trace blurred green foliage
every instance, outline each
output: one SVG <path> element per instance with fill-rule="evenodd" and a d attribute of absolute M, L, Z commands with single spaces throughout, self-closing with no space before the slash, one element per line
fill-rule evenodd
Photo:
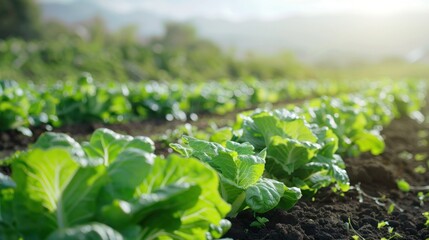
<path fill-rule="evenodd" d="M 182 23 L 166 22 L 164 33 L 157 37 L 147 38 L 138 37 L 137 26 L 128 26 L 112 32 L 107 27 L 101 18 L 97 17 L 74 25 L 69 25 L 56 21 L 42 21 L 36 0 L 2 0 L 0 6 L 0 79 L 15 79 L 19 81 L 31 80 L 37 83 L 61 80 L 72 80 L 83 72 L 89 72 L 99 81 L 113 81 L 170 80 L 179 79 L 189 82 L 225 79 L 244 79 L 251 77 L 264 80 L 269 79 L 307 79 L 311 78 L 322 79 L 354 79 L 387 77 L 392 78 L 429 78 L 429 69 L 426 63 L 411 63 L 398 59 L 388 59 L 378 62 L 359 61 L 337 65 L 329 61 L 324 61 L 310 67 L 300 62 L 290 53 L 282 52 L 269 56 L 264 56 L 248 53 L 239 57 L 234 51 L 227 52 L 208 40 L 200 38 L 192 26 Z"/>
<path fill-rule="evenodd" d="M 79 75 L 83 72 L 90 72 L 96 78 L 100 80 L 129 81 L 127 80 L 139 81 L 145 79 L 167 80 L 178 79 L 186 81 L 194 81 L 217 80 L 223 78 L 237 79 L 252 76 L 266 79 L 292 77 L 309 77 L 308 71 L 289 54 L 284 54 L 269 58 L 261 58 L 250 55 L 239 59 L 235 56 L 224 52 L 212 42 L 199 37 L 191 25 L 170 22 L 165 24 L 165 30 L 163 35 L 146 39 L 139 39 L 136 27 L 132 26 L 125 27 L 115 32 L 109 31 L 102 19 L 97 17 L 75 26 L 70 26 L 54 21 L 44 21 L 42 30 L 31 25 L 20 19 L 14 21 L 2 21 L 2 25 L 0 41 L 0 78 L 6 78 L 24 80 L 30 79 L 36 82 L 62 80 L 66 80 L 71 76 Z M 9 34 L 6 29 L 17 29 L 20 24 L 32 29 L 27 35 L 17 33 Z M 11 12 L 0 6 L 0 11 Z M 27 17 L 35 12 L 28 12 Z"/>
<path fill-rule="evenodd" d="M 333 95 L 342 92 L 355 91 L 367 85 L 360 82 L 350 84 L 320 81 L 266 81 L 262 83 L 253 79 L 247 79 L 247 81 L 209 81 L 194 83 L 186 83 L 182 81 L 167 82 L 163 81 L 142 81 L 137 83 L 95 82 L 90 74 L 84 74 L 83 76 L 72 81 L 60 81 L 53 84 L 35 84 L 31 81 L 19 84 L 12 80 L 0 80 L 0 131 L 16 129 L 22 132 L 32 134 L 27 127 L 40 126 L 57 127 L 64 124 L 86 123 L 93 122 L 114 123 L 150 119 L 180 120 L 184 121 L 197 117 L 196 113 L 204 113 L 225 114 L 234 110 L 248 108 L 263 103 L 274 103 L 284 100 L 295 100 L 307 98 L 312 96 Z"/>
<path fill-rule="evenodd" d="M 349 79 L 351 78 L 356 79 L 385 78 L 399 79 L 414 78 L 416 79 L 429 78 L 429 70 L 428 63 L 424 62 L 409 62 L 403 59 L 395 58 L 388 58 L 375 62 L 370 63 L 363 61 L 359 61 L 342 66 L 335 66 L 335 64 L 330 65 L 329 63 L 322 64 L 316 67 L 313 67 L 313 72 L 317 72 L 317 76 L 324 78 Z"/>
<path fill-rule="evenodd" d="M 41 29 L 40 20 L 40 13 L 38 8 L 35 2 L 31 0 L 2 0 L 0 6 L 0 39 L 12 37 L 20 37 L 24 39 L 30 39 L 39 37 Z"/>

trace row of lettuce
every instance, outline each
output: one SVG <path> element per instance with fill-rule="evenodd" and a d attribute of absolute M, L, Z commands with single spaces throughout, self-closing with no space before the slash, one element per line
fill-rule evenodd
<path fill-rule="evenodd" d="M 335 98 L 327 97 L 312 100 L 300 107 L 291 106 L 280 110 L 255 110 L 238 115 L 236 124 L 215 133 L 208 139 L 198 139 L 185 135 L 180 143 L 172 143 L 171 147 L 183 156 L 171 154 L 166 157 L 154 155 L 154 143 L 148 137 L 134 137 L 118 134 L 106 129 L 97 129 L 88 142 L 80 144 L 65 134 L 45 133 L 26 151 L 17 153 L 7 161 L 12 170 L 11 176 L 0 175 L 0 239 L 203 239 L 220 238 L 231 226 L 226 217 L 235 217 L 241 210 L 250 209 L 257 213 L 263 213 L 275 208 L 290 210 L 302 196 L 312 196 L 321 188 L 331 186 L 338 191 L 344 192 L 349 190 L 349 180 L 342 157 L 368 152 L 380 155 L 384 149 L 384 142 L 380 134 L 382 127 L 397 117 L 406 115 L 421 121 L 422 115 L 417 111 L 424 105 L 426 85 L 419 82 L 401 82 L 370 89 L 356 94 L 343 95 Z"/>
<path fill-rule="evenodd" d="M 64 124 L 87 123 L 95 122 L 110 123 L 145 120 L 151 118 L 173 120 L 196 119 L 196 114 L 205 112 L 222 114 L 239 109 L 245 109 L 260 103 L 273 103 L 283 100 L 304 99 L 312 96 L 331 95 L 347 91 L 354 91 L 363 87 L 362 83 L 349 84 L 343 83 L 339 84 L 332 81 L 272 81 L 260 82 L 254 79 L 233 82 L 229 81 L 210 82 L 190 84 L 179 81 L 167 83 L 153 81 L 147 82 L 123 84 L 117 83 L 95 84 L 91 76 L 87 74 L 74 82 L 59 82 L 53 85 L 39 86 L 32 84 L 19 84 L 13 80 L 0 80 L 0 131 L 16 129 L 29 134 L 28 128 L 34 126 L 46 126 L 57 127 Z"/>

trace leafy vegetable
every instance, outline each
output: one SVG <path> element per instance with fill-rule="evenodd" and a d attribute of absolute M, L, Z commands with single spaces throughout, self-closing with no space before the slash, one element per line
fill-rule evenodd
<path fill-rule="evenodd" d="M 289 185 L 297 186 L 306 191 L 313 192 L 332 183 L 336 183 L 342 191 L 347 191 L 349 187 L 349 180 L 341 157 L 335 154 L 338 148 L 338 138 L 331 130 L 326 127 L 319 127 L 316 125 L 309 125 L 304 119 L 293 112 L 282 110 L 274 110 L 276 111 L 255 113 L 248 116 L 243 116 L 242 126 L 243 132 L 240 141 L 249 141 L 251 144 L 260 149 L 267 148 L 267 162 L 265 171 L 267 176 L 271 176 L 284 182 Z"/>
<path fill-rule="evenodd" d="M 218 191 L 218 180 L 216 172 L 195 159 L 190 159 L 172 155 L 166 159 L 153 155 L 154 146 L 149 138 L 120 135 L 106 129 L 99 129 L 94 133 L 89 142 L 82 147 L 67 135 L 51 133 L 42 135 L 29 151 L 17 155 L 12 162 L 12 179 L 0 175 L 0 227 L 2 235 L 10 239 L 74 239 L 204 239 L 208 236 L 221 236 L 228 226 L 222 219 L 228 212 L 230 208 L 221 198 Z"/>
<path fill-rule="evenodd" d="M 341 91 L 364 89 L 365 84 L 358 83 L 354 84 L 329 81 L 258 81 L 254 79 L 248 79 L 244 81 L 206 81 L 202 83 L 178 81 L 171 83 L 156 81 L 148 81 L 136 83 L 96 82 L 89 73 L 84 73 L 74 81 L 63 81 L 47 85 L 27 83 L 21 83 L 11 80 L 0 80 L 0 131 L 15 129 L 27 135 L 32 135 L 29 127 L 40 126 L 49 129 L 66 124 L 96 122 L 112 123 L 153 118 L 171 120 L 178 120 L 195 119 L 198 113 L 208 112 L 222 114 L 238 109 L 243 109 L 261 103 L 272 103 L 287 99 L 301 99 L 326 94 L 332 95 Z M 396 101 L 405 107 L 409 104 L 413 104 L 413 108 L 405 112 L 417 116 L 415 106 L 419 106 L 421 97 L 413 97 L 412 101 L 405 99 L 401 94 L 401 101 Z M 1 45 L 7 49 L 12 48 L 16 50 L 21 43 Z M 15 55 L 8 58 L 14 59 Z M 26 58 L 29 53 L 25 53 Z"/>
<path fill-rule="evenodd" d="M 279 181 L 262 177 L 265 166 L 265 156 L 266 152 L 262 151 L 258 154 L 254 154 L 254 147 L 248 143 L 239 143 L 231 141 L 226 141 L 226 148 L 217 143 L 200 140 L 191 137 L 183 136 L 184 145 L 170 144 L 176 151 L 187 157 L 195 157 L 208 164 L 214 168 L 219 174 L 221 182 L 220 191 L 224 199 L 228 202 L 232 204 L 232 209 L 229 215 L 234 216 L 240 211 L 246 208 L 250 208 L 256 212 L 262 213 L 277 207 L 287 209 L 294 205 L 301 196 L 299 189 L 295 188 L 289 188 Z"/>

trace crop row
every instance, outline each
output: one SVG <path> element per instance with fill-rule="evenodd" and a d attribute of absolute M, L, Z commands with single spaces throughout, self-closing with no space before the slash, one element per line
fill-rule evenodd
<path fill-rule="evenodd" d="M 367 90 L 362 93 L 344 95 L 337 98 L 325 97 L 312 100 L 300 107 L 291 106 L 290 109 L 282 109 L 270 111 L 260 110 L 251 111 L 240 115 L 234 127 L 216 133 L 208 140 L 200 139 L 184 136 L 181 144 L 174 143 L 170 146 L 183 156 L 196 158 L 217 170 L 221 181 L 221 194 L 233 207 L 230 216 L 234 216 L 243 209 L 249 208 L 258 213 L 265 212 L 277 206 L 286 210 L 295 204 L 301 194 L 313 195 L 321 188 L 334 184 L 337 191 L 348 191 L 350 182 L 341 156 L 356 156 L 363 152 L 370 152 L 374 155 L 382 154 L 385 144 L 379 132 L 396 117 L 407 115 L 421 122 L 423 117 L 419 111 L 425 99 L 425 84 L 409 82 Z M 301 191 L 295 191 L 297 186 Z M 258 188 L 255 194 L 254 188 Z"/>
<path fill-rule="evenodd" d="M 124 239 L 211 239 L 221 237 L 231 225 L 224 217 L 234 217 L 241 211 L 249 208 L 258 213 L 263 213 L 274 208 L 289 209 L 304 195 L 314 195 L 320 188 L 332 186 L 343 193 L 349 189 L 349 180 L 342 157 L 367 152 L 378 155 L 384 151 L 384 142 L 380 134 L 382 127 L 396 117 L 407 115 L 420 121 L 422 117 L 418 110 L 423 106 L 426 86 L 422 83 L 402 82 L 368 90 L 355 94 L 342 95 L 336 98 L 326 97 L 312 100 L 301 107 L 291 107 L 274 111 L 256 110 L 240 114 L 235 125 L 211 136 L 209 140 L 205 140 L 184 136 L 182 142 L 170 144 L 182 157 L 175 154 L 164 157 L 154 155 L 154 144 L 149 138 L 120 135 L 106 129 L 97 129 L 88 142 L 80 144 L 65 134 L 45 133 L 26 152 L 19 152 L 7 160 L 12 170 L 12 176 L 0 175 L 0 238 L 5 239 Z"/>
<path fill-rule="evenodd" d="M 188 118 L 197 119 L 196 113 L 207 112 L 221 114 L 267 102 L 274 103 L 282 100 L 301 99 L 312 96 L 329 95 L 361 89 L 363 85 L 335 84 L 331 82 L 305 81 L 293 81 L 283 82 L 269 81 L 262 83 L 255 80 L 250 80 L 246 82 L 233 82 L 227 81 L 189 84 L 180 82 L 170 84 L 158 82 L 133 83 L 129 84 L 95 84 L 90 75 L 86 75 L 75 82 L 60 82 L 54 85 L 42 86 L 37 86 L 30 84 L 19 84 L 15 81 L 7 80 L 0 81 L 0 131 L 15 129 L 31 134 L 27 129 L 32 126 L 40 126 L 57 127 L 64 124 L 99 122 L 110 123 L 142 120 L 152 118 L 171 120 L 175 119 L 184 120 Z"/>

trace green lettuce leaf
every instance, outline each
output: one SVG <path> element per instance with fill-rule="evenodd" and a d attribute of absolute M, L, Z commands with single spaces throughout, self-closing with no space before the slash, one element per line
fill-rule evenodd
<path fill-rule="evenodd" d="M 339 138 L 330 127 L 340 130 L 334 118 L 330 115 L 324 115 L 323 121 L 328 120 L 326 128 L 316 124 L 308 124 L 304 118 L 299 116 L 294 112 L 283 110 L 275 110 L 268 112 L 260 112 L 243 116 L 242 127 L 243 132 L 239 139 L 241 141 L 248 141 L 257 148 L 266 150 L 267 155 L 266 160 L 265 175 L 280 180 L 288 185 L 297 186 L 304 190 L 313 194 L 319 189 L 335 183 L 343 190 L 348 189 L 348 177 L 344 170 L 344 166 L 337 160 L 335 154 L 339 148 Z M 354 127 L 360 127 L 365 124 L 365 120 L 358 116 L 357 120 L 352 118 Z M 315 118 L 322 117 L 318 112 L 313 112 L 308 115 Z M 321 114 L 324 109 L 320 109 Z"/>
<path fill-rule="evenodd" d="M 224 148 L 221 144 L 196 139 L 185 135 L 183 138 L 185 145 L 171 144 L 172 148 L 186 156 L 192 156 L 197 158 L 213 167 L 218 172 L 221 181 L 220 190 L 223 198 L 228 202 L 232 204 L 232 209 L 229 215 L 234 216 L 241 210 L 249 207 L 256 212 L 265 212 L 276 207 L 284 193 L 286 186 L 282 183 L 275 180 L 261 178 L 264 172 L 266 151 L 264 150 L 258 154 L 255 154 L 253 145 L 246 143 L 239 143 L 231 141 L 227 141 Z"/>
<path fill-rule="evenodd" d="M 37 235 L 46 237 L 49 232 L 87 222 L 93 218 L 95 214 L 94 210 L 97 205 L 97 194 L 102 185 L 103 176 L 104 170 L 102 166 L 96 167 L 79 168 L 79 165 L 73 159 L 71 155 L 67 150 L 59 148 L 54 148 L 47 150 L 35 149 L 23 157 L 14 161 L 12 166 L 13 170 L 12 178 L 17 183 L 13 205 L 18 230 L 23 234 L 24 238 Z"/>
<path fill-rule="evenodd" d="M 146 137 L 130 137 L 132 136 L 118 134 L 108 129 L 101 128 L 96 130 L 92 135 L 90 141 L 82 144 L 84 150 L 86 154 L 89 158 L 97 159 L 98 161 L 102 161 L 106 166 L 110 164 L 117 156 L 122 150 L 129 148 L 137 148 L 145 151 L 150 153 L 154 153 L 154 144 L 152 140 Z"/>
<path fill-rule="evenodd" d="M 47 238 L 47 240 L 74 240 L 78 239 L 81 240 L 123 240 L 125 239 L 121 234 L 110 227 L 106 225 L 99 223 L 93 223 L 91 224 L 87 224 L 58 230 L 50 234 Z"/>
<path fill-rule="evenodd" d="M 383 138 L 377 133 L 365 131 L 363 131 L 354 137 L 353 140 L 359 148 L 360 152 L 366 152 L 370 151 L 372 155 L 378 155 L 384 152 L 385 146 L 385 144 Z"/>
<path fill-rule="evenodd" d="M 97 159 L 91 159 L 91 160 L 87 158 L 83 149 L 79 143 L 69 136 L 63 133 L 56 133 L 48 132 L 42 134 L 37 140 L 34 145 L 31 146 L 32 149 L 39 149 L 46 150 L 54 148 L 62 148 L 67 150 L 72 155 L 73 159 L 77 162 L 82 166 L 93 165 L 93 166 L 100 165 L 103 161 L 93 161 Z"/>
<path fill-rule="evenodd" d="M 168 159 L 156 158 L 146 152 L 133 149 L 125 149 L 108 168 L 109 183 L 105 187 L 108 197 L 104 196 L 104 203 L 108 198 L 111 202 L 104 205 L 98 217 L 100 221 L 121 230 L 130 225 L 137 225 L 141 227 L 140 234 L 143 239 L 153 239 L 158 237 L 167 236 L 183 239 L 203 239 L 211 226 L 218 226 L 231 207 L 222 200 L 218 191 L 218 179 L 216 173 L 211 169 L 194 159 L 189 159 L 171 155 Z"/>
<path fill-rule="evenodd" d="M 283 177 L 285 174 L 290 175 L 297 169 L 298 169 L 307 163 L 311 161 L 316 152 L 318 148 L 318 145 L 312 144 L 305 142 L 300 142 L 293 139 L 286 138 L 282 138 L 278 136 L 272 137 L 267 149 L 267 172 L 279 178 Z"/>

